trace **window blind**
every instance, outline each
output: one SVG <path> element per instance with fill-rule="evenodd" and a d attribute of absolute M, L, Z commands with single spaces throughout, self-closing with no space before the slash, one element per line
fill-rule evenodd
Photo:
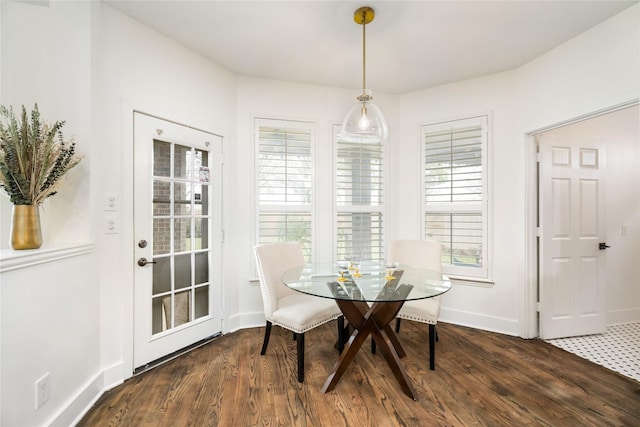
<path fill-rule="evenodd" d="M 311 197 L 312 174 L 311 155 L 311 136 L 310 131 L 305 129 L 277 128 L 265 126 L 260 126 L 259 131 L 258 171 L 259 177 L 259 199 L 261 204 L 309 205 Z"/>
<path fill-rule="evenodd" d="M 312 156 L 311 151 L 313 128 L 309 123 L 280 120 L 256 119 L 257 151 L 258 243 L 270 243 L 290 241 L 299 241 L 303 248 L 307 261 L 311 261 L 312 208 Z"/>
<path fill-rule="evenodd" d="M 424 161 L 424 238 L 440 241 L 443 245 L 443 265 L 446 273 L 486 278 L 487 270 L 486 266 L 487 194 L 486 182 L 487 116 L 422 126 Z"/>
<path fill-rule="evenodd" d="M 337 126 L 334 132 L 337 143 L 335 170 L 336 220 L 336 256 L 338 261 L 342 261 L 357 258 L 363 261 L 380 261 L 384 259 L 383 197 L 384 193 L 383 158 L 383 147 L 381 143 L 374 144 L 366 143 L 352 143 L 341 141 L 337 136 Z"/>

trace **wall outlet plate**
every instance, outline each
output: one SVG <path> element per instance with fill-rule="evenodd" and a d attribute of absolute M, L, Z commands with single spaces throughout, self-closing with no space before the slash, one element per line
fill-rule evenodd
<path fill-rule="evenodd" d="M 50 394 L 50 375 L 51 374 L 47 373 L 35 382 L 35 409 L 39 409 L 43 404 L 49 400 Z"/>

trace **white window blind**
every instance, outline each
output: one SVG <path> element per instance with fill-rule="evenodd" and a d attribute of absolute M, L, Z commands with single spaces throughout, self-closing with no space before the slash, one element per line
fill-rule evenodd
<path fill-rule="evenodd" d="M 443 245 L 443 268 L 447 274 L 483 278 L 487 278 L 488 273 L 487 262 L 487 138 L 488 116 L 472 118 L 422 126 L 422 133 L 424 160 L 424 238 L 440 241 Z"/>
<path fill-rule="evenodd" d="M 338 126 L 334 130 L 334 137 L 337 142 L 335 170 L 336 218 L 336 256 L 338 261 L 342 261 L 357 258 L 363 261 L 373 260 L 378 261 L 383 261 L 384 236 L 383 231 L 383 192 L 384 186 L 383 167 L 384 163 L 382 143 L 373 144 L 367 143 L 350 143 L 342 141 L 338 138 Z"/>
<path fill-rule="evenodd" d="M 314 131 L 312 123 L 281 120 L 256 119 L 257 159 L 258 219 L 258 243 L 272 243 L 290 241 L 299 241 L 302 245 L 307 261 L 311 261 L 312 201 L 312 170 L 313 162 L 311 150 Z"/>

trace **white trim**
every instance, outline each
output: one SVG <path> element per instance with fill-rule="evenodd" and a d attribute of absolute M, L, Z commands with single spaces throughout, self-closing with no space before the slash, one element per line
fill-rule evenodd
<path fill-rule="evenodd" d="M 134 339 L 134 262 L 135 257 L 134 240 L 133 217 L 134 190 L 133 185 L 125 185 L 125 183 L 133 183 L 134 167 L 134 115 L 136 111 L 128 101 L 124 100 L 121 105 L 120 148 L 122 166 L 121 171 L 122 176 L 120 188 L 122 211 L 131 214 L 128 219 L 123 218 L 121 226 L 121 258 L 123 287 L 122 298 L 123 309 L 122 313 L 123 319 L 122 366 L 123 379 L 129 378 L 133 375 Z"/>
<path fill-rule="evenodd" d="M 438 321 L 472 328 L 482 330 L 494 332 L 512 336 L 518 336 L 518 320 L 492 316 L 463 310 L 458 310 L 442 307 Z"/>
<path fill-rule="evenodd" d="M 255 311 L 257 312 L 243 313 L 234 315 L 229 318 L 225 324 L 224 333 L 232 333 L 240 330 L 247 329 L 264 327 L 266 322 L 264 312 L 262 311 Z"/>
<path fill-rule="evenodd" d="M 121 377 L 122 369 L 122 364 L 116 364 L 106 368 L 97 374 L 82 387 L 75 396 L 69 399 L 62 409 L 45 424 L 51 427 L 76 425 L 93 406 L 100 397 L 107 391 L 123 383 L 122 378 L 115 381 L 106 381 L 110 378 Z"/>
<path fill-rule="evenodd" d="M 640 104 L 640 99 L 632 99 L 612 106 L 591 112 L 546 126 L 526 132 L 526 135 L 535 135 L 572 124 L 573 124 L 603 115 L 635 106 Z"/>
<path fill-rule="evenodd" d="M 537 212 L 537 149 L 534 135 L 529 134 L 525 136 L 525 213 L 525 239 L 524 257 L 525 261 L 524 272 L 524 289 L 518 293 L 518 316 L 521 327 L 520 335 L 524 338 L 534 338 L 538 336 L 537 304 L 538 300 L 537 294 L 538 282 L 538 262 L 537 245 L 538 235 Z"/>
<path fill-rule="evenodd" d="M 496 283 L 492 280 L 462 276 L 447 275 L 453 284 L 469 286 L 474 286 L 479 287 L 492 288 Z"/>
<path fill-rule="evenodd" d="M 94 249 L 94 243 L 84 243 L 86 244 L 63 246 L 57 247 L 43 248 L 32 250 L 22 250 L 18 251 L 12 250 L 4 250 L 0 251 L 0 273 L 23 268 L 28 268 L 33 266 L 63 259 L 92 253 Z"/>
<path fill-rule="evenodd" d="M 636 323 L 640 322 L 640 308 L 629 308 L 631 309 L 613 310 L 607 312 L 607 326 L 612 325 L 619 324 L 623 324 Z"/>

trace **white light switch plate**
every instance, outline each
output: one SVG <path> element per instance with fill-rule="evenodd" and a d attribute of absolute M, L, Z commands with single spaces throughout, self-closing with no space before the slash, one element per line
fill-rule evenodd
<path fill-rule="evenodd" d="M 119 205 L 118 194 L 116 193 L 108 192 L 110 193 L 105 193 L 104 198 L 104 210 L 107 211 L 118 211 L 119 209 Z"/>
<path fill-rule="evenodd" d="M 115 234 L 119 233 L 119 219 L 117 215 L 111 214 L 105 214 L 104 219 L 104 234 Z"/>

